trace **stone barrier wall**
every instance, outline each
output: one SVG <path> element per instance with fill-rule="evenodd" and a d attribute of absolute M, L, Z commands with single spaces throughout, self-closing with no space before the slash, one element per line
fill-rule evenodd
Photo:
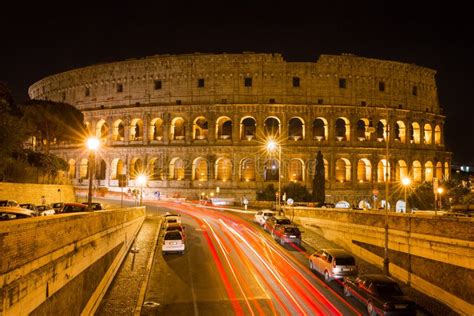
<path fill-rule="evenodd" d="M 46 203 L 50 204 L 56 202 L 75 202 L 76 200 L 73 186 L 69 185 L 49 184 L 14 183 L 0 182 L 0 200 L 14 200 L 20 203 L 32 203 L 38 205 L 42 204 L 41 201 L 41 197 L 45 196 Z"/>

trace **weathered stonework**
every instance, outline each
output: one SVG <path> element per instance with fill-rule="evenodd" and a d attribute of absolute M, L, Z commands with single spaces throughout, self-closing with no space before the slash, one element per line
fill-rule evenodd
<path fill-rule="evenodd" d="M 374 188 L 384 189 L 387 129 L 388 124 L 390 186 L 398 184 L 402 176 L 409 175 L 417 182 L 449 176 L 451 154 L 445 150 L 443 132 L 445 119 L 438 102 L 435 71 L 414 65 L 347 55 L 321 55 L 317 62 L 286 62 L 280 54 L 228 54 L 158 55 L 141 59 L 95 65 L 62 73 L 45 78 L 32 85 L 29 90 L 30 97 L 71 103 L 84 112 L 91 133 L 101 138 L 104 146 L 100 153 L 103 170 L 97 185 L 118 189 L 118 175 L 126 172 L 129 186 L 134 186 L 135 173 L 145 171 L 154 179 L 147 185 L 163 193 L 198 197 L 204 192 L 206 196 L 218 186 L 221 195 L 250 196 L 270 183 L 278 186 L 278 161 L 265 164 L 266 160 L 278 159 L 278 155 L 269 156 L 262 147 L 271 133 L 281 145 L 282 187 L 291 181 L 311 187 L 316 151 L 321 150 L 327 163 L 327 192 L 330 200 L 346 199 L 352 203 L 369 196 Z M 55 150 L 70 162 L 72 180 L 79 185 L 87 185 L 87 152 L 79 145 L 58 144 Z"/>

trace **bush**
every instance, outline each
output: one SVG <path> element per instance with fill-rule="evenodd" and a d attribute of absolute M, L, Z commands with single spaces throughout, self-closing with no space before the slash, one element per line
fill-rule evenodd
<path fill-rule="evenodd" d="M 264 190 L 261 190 L 258 192 L 256 197 L 257 201 L 275 201 L 276 197 L 275 193 L 276 195 L 277 189 L 276 191 L 273 184 L 269 184 Z"/>
<path fill-rule="evenodd" d="M 310 193 L 306 187 L 298 183 L 291 183 L 283 187 L 283 192 L 286 193 L 286 199 L 290 198 L 294 200 L 296 202 L 304 202 L 311 201 L 312 197 Z"/>

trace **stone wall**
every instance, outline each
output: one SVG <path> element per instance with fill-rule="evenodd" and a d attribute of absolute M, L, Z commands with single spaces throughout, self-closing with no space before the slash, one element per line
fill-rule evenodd
<path fill-rule="evenodd" d="M 47 184 L 14 183 L 10 183 L 0 182 L 0 200 L 14 200 L 20 203 L 32 203 L 37 205 L 41 205 L 41 196 L 45 196 L 46 202 L 50 204 L 56 202 L 75 202 L 76 200 L 73 186 L 69 185 Z"/>
<path fill-rule="evenodd" d="M 474 314 L 474 263 L 474 220 L 470 218 L 454 218 L 439 216 L 414 215 L 390 213 L 388 217 L 388 245 L 391 275 L 410 284 L 415 288 L 443 302 L 462 314 L 470 315 Z M 327 239 L 333 241 L 366 261 L 379 266 L 383 266 L 385 232 L 384 228 L 385 220 L 385 213 L 380 211 L 364 211 L 303 208 L 299 207 L 291 208 L 287 207 L 284 212 L 289 216 L 294 216 L 295 222 L 322 235 Z"/>
<path fill-rule="evenodd" d="M 4 222 L 0 222 L 0 283 L 2 287 L 0 313 L 4 315 L 35 314 L 71 314 L 78 315 L 83 310 L 92 311 L 125 255 L 145 218 L 145 208 L 141 207 L 88 213 L 65 214 Z"/>

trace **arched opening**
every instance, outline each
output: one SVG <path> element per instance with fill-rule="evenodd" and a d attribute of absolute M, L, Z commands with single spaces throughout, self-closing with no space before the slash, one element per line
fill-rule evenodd
<path fill-rule="evenodd" d="M 143 121 L 140 119 L 133 119 L 130 126 L 130 130 L 129 137 L 130 141 L 139 141 L 143 140 L 143 135 L 144 131 L 143 126 Z"/>
<path fill-rule="evenodd" d="M 124 163 L 120 158 L 116 158 L 112 161 L 111 166 L 111 170 L 110 179 L 113 180 L 117 180 L 119 175 L 125 175 L 124 164 Z"/>
<path fill-rule="evenodd" d="M 420 126 L 417 122 L 413 122 L 410 126 L 410 143 L 419 144 L 420 144 Z"/>
<path fill-rule="evenodd" d="M 249 181 L 255 181 L 256 177 L 255 165 L 255 161 L 253 159 L 247 158 L 242 160 L 240 170 L 241 170 L 240 174 L 241 174 L 240 180 L 248 182 Z"/>
<path fill-rule="evenodd" d="M 79 170 L 79 179 L 84 179 L 88 178 L 89 167 L 89 163 L 88 159 L 84 158 L 82 158 L 80 163 Z"/>
<path fill-rule="evenodd" d="M 432 144 L 432 136 L 433 138 L 432 128 L 430 124 L 425 124 L 423 129 L 424 133 L 424 143 L 428 145 Z"/>
<path fill-rule="evenodd" d="M 408 177 L 408 170 L 407 163 L 403 160 L 398 160 L 396 164 L 396 180 L 397 182 L 401 182 L 403 178 Z"/>
<path fill-rule="evenodd" d="M 361 118 L 357 123 L 356 128 L 356 134 L 357 140 L 361 141 L 370 140 L 370 134 L 367 129 L 367 128 L 369 125 L 369 120 L 365 118 Z"/>
<path fill-rule="evenodd" d="M 441 145 L 441 129 L 439 125 L 436 125 L 435 128 L 435 144 L 437 145 Z"/>
<path fill-rule="evenodd" d="M 109 131 L 109 126 L 106 121 L 102 119 L 102 120 L 99 121 L 96 126 L 96 137 L 97 137 L 103 142 L 105 142 L 107 140 Z"/>
<path fill-rule="evenodd" d="M 265 119 L 264 126 L 265 134 L 266 138 L 272 138 L 277 139 L 280 134 L 280 122 L 277 118 L 273 117 L 269 117 Z"/>
<path fill-rule="evenodd" d="M 382 119 L 377 122 L 376 131 L 376 137 L 377 141 L 381 141 L 380 142 L 388 140 L 387 139 L 387 121 L 384 119 Z"/>
<path fill-rule="evenodd" d="M 208 122 L 206 118 L 202 116 L 200 116 L 195 119 L 193 123 L 193 139 L 199 139 L 197 140 L 207 139 L 208 137 Z"/>
<path fill-rule="evenodd" d="M 377 181 L 380 182 L 385 182 L 390 180 L 390 163 L 385 159 L 381 159 L 383 160 L 380 160 L 377 166 Z"/>
<path fill-rule="evenodd" d="M 192 176 L 193 180 L 203 181 L 207 181 L 208 179 L 208 172 L 209 168 L 207 160 L 205 158 L 199 157 L 194 160 L 193 165 L 193 172 Z"/>
<path fill-rule="evenodd" d="M 125 131 L 124 124 L 122 120 L 117 120 L 114 122 L 113 135 L 113 140 L 116 141 L 124 141 L 125 135 Z"/>
<path fill-rule="evenodd" d="M 217 119 L 216 124 L 217 139 L 232 139 L 232 120 L 228 117 L 221 117 Z"/>
<path fill-rule="evenodd" d="M 349 141 L 350 139 L 350 123 L 348 119 L 344 117 L 341 117 L 336 119 L 335 125 L 336 133 L 336 140 L 341 141 Z"/>
<path fill-rule="evenodd" d="M 264 169 L 264 181 L 278 181 L 280 172 L 280 165 L 278 160 L 273 158 L 272 158 L 265 160 Z"/>
<path fill-rule="evenodd" d="M 444 165 L 444 178 L 445 180 L 449 180 L 450 178 L 450 167 L 448 162 L 445 162 Z"/>
<path fill-rule="evenodd" d="M 304 139 L 304 123 L 302 119 L 297 117 L 296 117 L 289 119 L 288 128 L 288 134 L 289 138 L 296 141 Z"/>
<path fill-rule="evenodd" d="M 440 180 L 443 179 L 442 164 L 439 160 L 436 164 L 436 178 Z"/>
<path fill-rule="evenodd" d="M 351 168 L 350 161 L 345 158 L 341 158 L 336 161 L 336 181 L 339 182 L 347 182 L 351 180 Z"/>
<path fill-rule="evenodd" d="M 159 141 L 163 139 L 163 134 L 164 136 L 163 129 L 163 120 L 160 118 L 155 118 L 150 122 L 149 133 L 149 139 L 152 140 L 157 140 Z"/>
<path fill-rule="evenodd" d="M 232 163 L 230 159 L 228 158 L 219 158 L 216 162 L 216 180 L 223 181 L 228 181 L 232 179 Z"/>
<path fill-rule="evenodd" d="M 256 120 L 252 117 L 245 117 L 247 118 L 243 118 L 240 125 L 241 129 L 240 130 L 241 140 L 250 140 L 254 138 L 255 137 L 256 129 Z"/>
<path fill-rule="evenodd" d="M 179 158 L 174 158 L 170 161 L 169 174 L 169 178 L 173 180 L 177 180 L 179 181 L 184 180 L 185 176 L 185 165 L 183 160 Z"/>
<path fill-rule="evenodd" d="M 322 118 L 318 118 L 313 121 L 313 139 L 315 139 L 319 141 L 326 140 L 328 139 L 328 124 L 326 119 Z"/>
<path fill-rule="evenodd" d="M 434 181 L 433 180 L 433 176 L 434 172 L 433 167 L 433 163 L 431 161 L 427 161 L 424 166 L 425 172 L 425 181 L 430 182 Z"/>
<path fill-rule="evenodd" d="M 406 142 L 406 130 L 405 123 L 402 121 L 397 121 L 395 125 L 394 138 L 397 141 L 404 143 Z"/>
<path fill-rule="evenodd" d="M 293 182 L 304 181 L 304 167 L 303 162 L 299 159 L 291 159 L 288 168 L 288 179 Z"/>
<path fill-rule="evenodd" d="M 95 172 L 95 179 L 100 180 L 105 180 L 106 176 L 106 163 L 102 158 L 98 164 L 97 164 Z"/>
<path fill-rule="evenodd" d="M 422 181 L 422 169 L 421 164 L 419 161 L 415 160 L 412 164 L 413 180 L 413 181 L 418 183 Z"/>
<path fill-rule="evenodd" d="M 129 178 L 133 180 L 140 174 L 144 174 L 145 172 L 144 165 L 142 160 L 138 158 L 134 158 L 131 160 L 129 174 Z"/>
<path fill-rule="evenodd" d="M 358 161 L 357 168 L 357 181 L 360 182 L 369 182 L 371 179 L 372 170 L 371 169 L 371 165 L 370 161 L 366 158 L 363 158 Z"/>
<path fill-rule="evenodd" d="M 329 181 L 329 164 L 327 160 L 325 159 L 323 159 L 325 168 L 324 173 L 325 171 L 325 181 Z"/>
<path fill-rule="evenodd" d="M 70 159 L 68 162 L 68 176 L 70 179 L 74 179 L 76 176 L 76 161 L 74 159 Z"/>
<path fill-rule="evenodd" d="M 185 122 L 183 118 L 179 117 L 173 119 L 171 123 L 170 134 L 170 139 L 173 140 L 183 140 L 185 136 Z"/>
<path fill-rule="evenodd" d="M 155 158 L 150 159 L 148 165 L 148 169 L 149 179 L 153 181 L 160 180 L 165 180 L 165 172 L 163 162 L 163 160 L 155 157 Z"/>

